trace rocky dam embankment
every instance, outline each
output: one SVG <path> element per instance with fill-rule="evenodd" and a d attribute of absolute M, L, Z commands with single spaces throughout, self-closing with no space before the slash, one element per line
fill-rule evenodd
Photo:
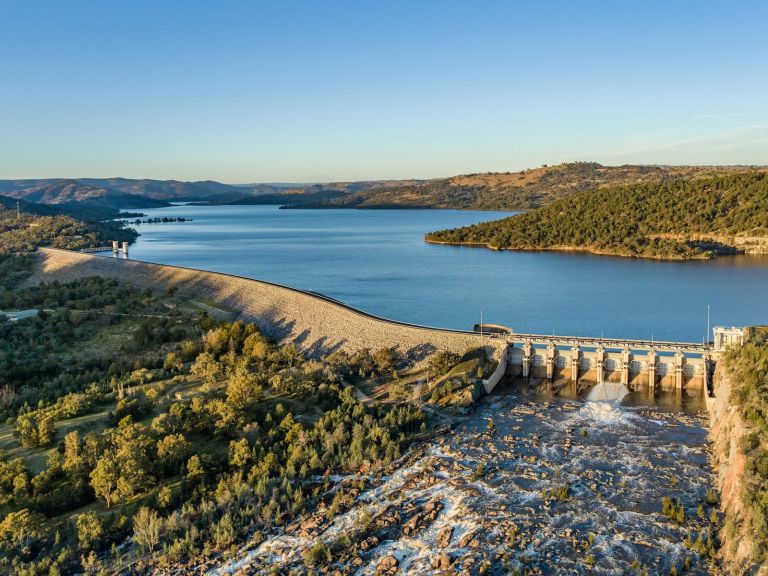
<path fill-rule="evenodd" d="M 349 351 L 387 347 L 394 348 L 412 363 L 419 363 L 438 350 L 461 352 L 481 344 L 481 337 L 472 333 L 417 326 L 376 317 L 323 296 L 266 282 L 226 274 L 132 260 L 86 254 L 56 249 L 45 248 L 38 251 L 39 261 L 30 283 L 59 281 L 64 282 L 87 276 L 104 276 L 154 290 L 175 289 L 178 294 L 191 298 L 216 302 L 235 311 L 238 318 L 256 323 L 264 334 L 281 343 L 293 343 L 307 355 L 317 356 L 341 349 Z"/>

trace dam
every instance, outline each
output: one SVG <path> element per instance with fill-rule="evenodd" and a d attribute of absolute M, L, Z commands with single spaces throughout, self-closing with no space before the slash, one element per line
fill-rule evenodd
<path fill-rule="evenodd" d="M 712 378 L 718 356 L 731 344 L 742 344 L 744 329 L 736 327 L 714 327 L 714 342 L 700 343 L 583 337 L 531 334 L 516 334 L 509 329 L 498 325 L 475 325 L 475 331 L 494 340 L 504 340 L 506 345 L 499 370 L 505 376 L 574 386 L 577 390 L 580 384 L 592 385 L 607 382 L 619 383 L 633 390 L 647 389 L 651 395 L 657 390 L 701 390 L 706 397 L 714 394 Z M 498 382 L 486 381 L 486 392 L 490 393 Z"/>
<path fill-rule="evenodd" d="M 497 369 L 482 382 L 486 393 L 491 393 L 503 379 L 515 378 L 581 387 L 614 381 L 634 390 L 647 388 L 651 394 L 658 390 L 698 390 L 705 396 L 713 395 L 712 378 L 718 357 L 729 344 L 742 342 L 743 332 L 740 328 L 714 328 L 714 341 L 703 343 L 620 339 L 516 333 L 502 325 L 483 324 L 466 331 L 423 326 L 380 318 L 323 295 L 240 276 L 65 250 L 46 248 L 39 250 L 39 269 L 32 282 L 64 281 L 86 275 L 100 275 L 154 289 L 172 288 L 193 297 L 219 302 L 233 309 L 241 319 L 255 322 L 264 333 L 277 341 L 294 344 L 309 356 L 329 353 L 340 348 L 349 351 L 392 347 L 414 365 L 422 363 L 435 352 L 445 350 L 462 353 L 470 347 L 484 346 L 498 363 Z"/>

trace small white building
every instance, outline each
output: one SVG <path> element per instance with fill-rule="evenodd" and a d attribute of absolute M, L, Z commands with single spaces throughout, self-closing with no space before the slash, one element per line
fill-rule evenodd
<path fill-rule="evenodd" d="M 731 327 L 715 326 L 713 330 L 714 334 L 714 348 L 716 352 L 722 352 L 731 345 L 742 346 L 744 339 L 745 329 L 741 327 Z"/>

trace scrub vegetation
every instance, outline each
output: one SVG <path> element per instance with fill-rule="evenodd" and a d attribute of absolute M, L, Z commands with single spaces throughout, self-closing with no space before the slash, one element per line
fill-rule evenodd
<path fill-rule="evenodd" d="M 352 493 L 344 486 L 330 490 L 330 474 L 382 469 L 401 457 L 409 443 L 428 428 L 424 412 L 394 397 L 385 402 L 357 400 L 354 387 L 369 380 L 397 382 L 399 360 L 391 350 L 364 350 L 352 355 L 339 351 L 318 360 L 308 360 L 292 345 L 279 346 L 265 338 L 252 323 L 215 321 L 172 293 L 158 294 L 100 278 L 84 278 L 67 284 L 51 283 L 32 288 L 6 286 L 0 295 L 0 306 L 39 309 L 39 315 L 14 322 L 0 320 L 0 411 L 0 572 L 17 574 L 150 573 L 165 566 L 189 566 L 231 554 L 229 549 L 247 537 L 256 540 L 320 506 L 334 516 L 350 505 Z M 307 552 L 307 565 L 327 563 L 338 550 L 325 548 Z"/>

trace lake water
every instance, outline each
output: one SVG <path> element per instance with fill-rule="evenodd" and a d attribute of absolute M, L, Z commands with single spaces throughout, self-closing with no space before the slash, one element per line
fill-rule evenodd
<path fill-rule="evenodd" d="M 422 239 L 426 232 L 501 218 L 509 213 L 441 210 L 281 210 L 274 206 L 178 206 L 141 211 L 152 217 L 187 217 L 193 222 L 139 225 L 140 238 L 130 249 L 130 258 L 243 275 L 319 292 L 375 314 L 398 320 L 443 327 L 469 329 L 483 316 L 484 321 L 508 325 L 516 331 L 573 335 L 703 341 L 707 323 L 707 304 L 711 305 L 712 324 L 743 325 L 768 324 L 768 257 L 734 256 L 703 262 L 665 262 L 576 254 L 536 252 L 497 252 L 484 249 L 429 245 Z"/>

